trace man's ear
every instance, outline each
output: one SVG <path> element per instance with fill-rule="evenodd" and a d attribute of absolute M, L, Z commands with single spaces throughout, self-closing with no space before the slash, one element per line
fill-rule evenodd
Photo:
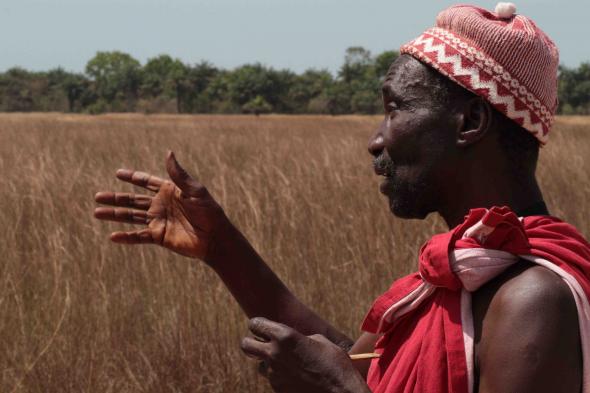
<path fill-rule="evenodd" d="M 482 139 L 488 132 L 492 126 L 493 110 L 492 106 L 485 100 L 479 97 L 473 97 L 464 103 L 463 111 L 459 114 L 460 116 L 459 126 L 457 130 L 457 134 L 456 145 L 460 147 L 466 147 Z"/>

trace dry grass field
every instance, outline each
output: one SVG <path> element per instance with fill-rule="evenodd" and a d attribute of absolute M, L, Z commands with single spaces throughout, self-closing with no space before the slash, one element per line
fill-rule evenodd
<path fill-rule="evenodd" d="M 0 116 L 0 392 L 268 392 L 267 387 L 257 378 L 255 367 L 238 349 L 239 340 L 246 332 L 246 319 L 211 271 L 197 261 L 176 256 L 150 245 L 127 248 L 109 243 L 108 234 L 119 225 L 93 220 L 93 194 L 99 190 L 130 190 L 130 186 L 115 181 L 114 172 L 118 167 L 130 167 L 164 175 L 165 150 L 172 148 L 183 165 L 207 185 L 237 225 L 300 298 L 353 337 L 357 335 L 359 323 L 374 297 L 386 289 L 394 278 L 414 269 L 418 247 L 432 234 L 445 228 L 436 216 L 422 222 L 393 219 L 379 191 L 365 143 L 379 121 L 377 117 L 183 116 L 106 115 L 94 117 L 51 114 L 17 114 Z M 577 225 L 587 237 L 590 233 L 590 118 L 562 118 L 558 120 L 549 145 L 542 150 L 539 177 L 551 212 Z"/>

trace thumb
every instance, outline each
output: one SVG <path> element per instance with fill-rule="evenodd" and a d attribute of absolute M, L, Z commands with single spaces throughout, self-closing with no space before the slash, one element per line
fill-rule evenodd
<path fill-rule="evenodd" d="M 188 174 L 185 169 L 181 167 L 172 151 L 169 151 L 167 156 L 166 163 L 167 171 L 171 179 L 180 190 L 187 195 L 193 197 L 201 197 L 207 194 L 206 188 Z"/>

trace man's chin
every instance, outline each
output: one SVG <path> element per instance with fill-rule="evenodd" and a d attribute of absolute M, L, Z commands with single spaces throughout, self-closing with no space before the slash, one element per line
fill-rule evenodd
<path fill-rule="evenodd" d="M 425 188 L 403 182 L 391 177 L 390 178 L 385 178 L 380 187 L 380 191 L 388 198 L 390 210 L 396 217 L 404 219 L 423 219 L 434 210 L 426 208 L 424 201 L 421 197 L 427 194 Z"/>
<path fill-rule="evenodd" d="M 388 197 L 390 210 L 394 216 L 403 219 L 424 219 L 430 212 L 425 209 L 420 209 L 415 199 L 411 201 L 406 199 L 394 198 Z"/>

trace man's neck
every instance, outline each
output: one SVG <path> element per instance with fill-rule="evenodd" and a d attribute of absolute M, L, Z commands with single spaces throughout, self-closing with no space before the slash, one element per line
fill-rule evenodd
<path fill-rule="evenodd" d="M 548 215 L 547 209 L 543 201 L 543 196 L 534 176 L 524 180 L 517 180 L 508 182 L 503 180 L 488 178 L 484 181 L 465 183 L 463 184 L 469 184 L 454 190 L 452 197 L 448 199 L 447 205 L 439 210 L 439 214 L 443 217 L 449 228 L 453 228 L 463 222 L 465 215 L 467 215 L 470 209 L 477 208 L 490 208 L 494 206 L 509 206 L 518 216 L 541 215 Z"/>

